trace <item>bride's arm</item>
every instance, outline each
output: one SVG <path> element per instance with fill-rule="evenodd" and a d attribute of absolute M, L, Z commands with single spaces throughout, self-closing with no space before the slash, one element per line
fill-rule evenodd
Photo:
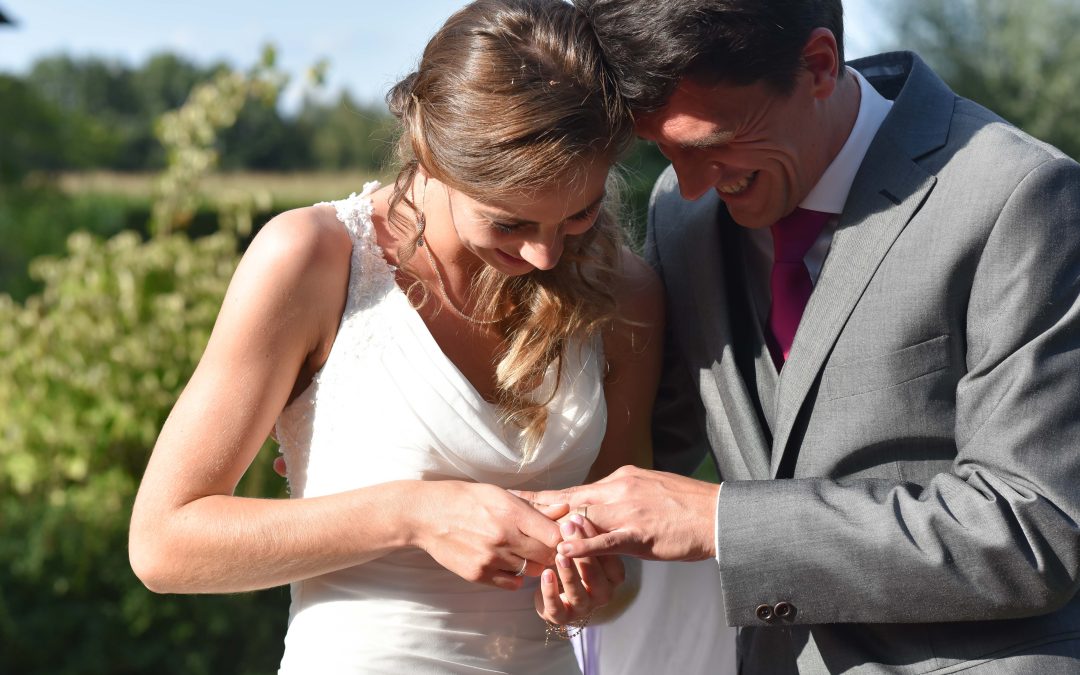
<path fill-rule="evenodd" d="M 398 481 L 321 498 L 286 500 L 239 498 L 232 494 L 290 395 L 325 361 L 344 307 L 349 269 L 350 241 L 329 207 L 287 212 L 267 225 L 255 238 L 234 275 L 204 355 L 160 433 L 136 497 L 129 534 L 129 556 L 134 571 L 150 589 L 161 592 L 232 592 L 265 588 L 359 564 L 405 547 L 422 547 L 448 568 L 467 579 L 513 588 L 522 582 L 513 576 L 522 557 L 551 562 L 558 526 L 498 488 L 459 482 Z"/>
<path fill-rule="evenodd" d="M 624 277 L 616 292 L 622 319 L 605 335 L 604 347 L 609 369 L 605 384 L 608 421 L 600 452 L 589 473 L 588 481 L 592 482 L 608 475 L 621 466 L 630 464 L 651 469 L 652 460 L 651 425 L 652 409 L 660 377 L 664 313 L 663 290 L 659 278 L 647 264 L 629 251 L 624 251 L 622 263 Z"/>

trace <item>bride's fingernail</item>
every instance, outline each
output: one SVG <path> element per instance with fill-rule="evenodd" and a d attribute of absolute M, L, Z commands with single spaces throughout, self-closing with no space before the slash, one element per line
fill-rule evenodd
<path fill-rule="evenodd" d="M 556 562 L 558 566 L 565 569 L 570 567 L 570 560 L 562 555 L 556 555 Z"/>
<path fill-rule="evenodd" d="M 576 528 L 574 524 L 567 522 L 565 522 L 560 525 L 560 531 L 564 537 L 574 536 L 576 532 Z"/>
<path fill-rule="evenodd" d="M 583 517 L 577 514 L 570 515 L 570 520 L 571 520 L 578 525 L 584 525 Z"/>
<path fill-rule="evenodd" d="M 554 571 L 550 569 L 545 569 L 542 575 L 543 582 L 551 584 L 551 583 L 555 583 L 555 575 Z"/>

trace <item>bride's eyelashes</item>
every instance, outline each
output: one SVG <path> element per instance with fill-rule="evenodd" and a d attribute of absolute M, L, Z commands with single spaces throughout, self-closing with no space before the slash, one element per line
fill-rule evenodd
<path fill-rule="evenodd" d="M 601 202 L 597 202 L 584 211 L 567 218 L 565 222 L 583 222 L 591 220 L 596 217 L 601 206 Z M 492 228 L 503 234 L 513 234 L 525 226 L 521 223 L 510 223 L 491 220 L 489 222 Z"/>

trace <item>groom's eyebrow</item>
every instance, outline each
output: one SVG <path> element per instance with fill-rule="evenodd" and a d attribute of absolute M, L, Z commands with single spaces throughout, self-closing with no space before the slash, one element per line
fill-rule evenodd
<path fill-rule="evenodd" d="M 679 144 L 683 149 L 707 149 L 726 144 L 730 142 L 734 136 L 733 132 L 726 130 L 717 130 L 697 139 L 692 139 Z"/>

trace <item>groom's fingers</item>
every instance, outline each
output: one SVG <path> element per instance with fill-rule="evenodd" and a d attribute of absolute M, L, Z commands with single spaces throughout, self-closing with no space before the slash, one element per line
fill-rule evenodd
<path fill-rule="evenodd" d="M 551 520 L 557 520 L 567 515 L 570 511 L 569 505 L 565 503 L 546 504 L 538 503 L 533 503 L 532 506 L 540 513 Z"/>
<path fill-rule="evenodd" d="M 570 504 L 567 496 L 570 490 L 554 491 L 530 491 L 510 489 L 509 492 L 514 495 L 535 505 L 554 504 Z"/>
<path fill-rule="evenodd" d="M 577 540 L 561 542 L 557 547 L 558 553 L 569 558 L 575 558 L 616 554 L 623 554 L 634 555 L 634 543 L 630 534 L 624 531 L 617 530 L 610 532 L 606 532 L 593 537 Z"/>
<path fill-rule="evenodd" d="M 603 497 L 603 486 L 596 483 L 559 490 L 530 492 L 526 491 L 511 490 L 512 493 L 528 501 L 541 504 L 568 504 L 571 510 L 576 507 L 591 503 L 598 503 L 606 501 Z"/>

